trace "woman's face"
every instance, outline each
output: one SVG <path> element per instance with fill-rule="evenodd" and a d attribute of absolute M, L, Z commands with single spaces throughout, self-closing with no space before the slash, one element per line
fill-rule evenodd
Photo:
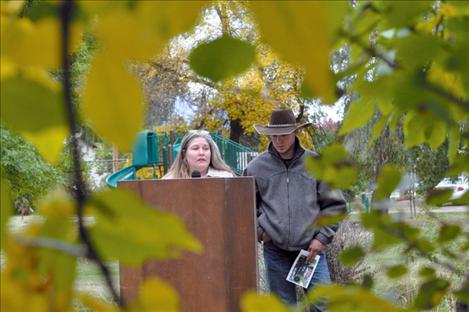
<path fill-rule="evenodd" d="M 210 146 L 206 139 L 202 137 L 195 137 L 189 142 L 186 153 L 186 160 L 189 166 L 191 173 L 196 170 L 200 172 L 202 176 L 207 173 L 211 158 L 211 153 Z"/>

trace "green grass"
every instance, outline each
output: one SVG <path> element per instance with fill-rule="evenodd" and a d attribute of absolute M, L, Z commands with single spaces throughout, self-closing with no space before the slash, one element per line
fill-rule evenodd
<path fill-rule="evenodd" d="M 97 265 L 88 260 L 84 259 L 79 259 L 78 263 L 77 272 L 77 277 L 75 281 L 75 288 L 76 290 L 89 293 L 96 297 L 103 299 L 107 301 L 111 301 L 112 297 L 107 286 L 103 277 Z M 119 289 L 119 266 L 117 262 L 112 262 L 110 263 L 106 263 L 106 265 L 110 270 L 113 282 L 116 288 Z"/>

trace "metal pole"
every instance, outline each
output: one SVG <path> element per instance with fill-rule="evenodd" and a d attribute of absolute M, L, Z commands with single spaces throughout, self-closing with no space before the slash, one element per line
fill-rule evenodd
<path fill-rule="evenodd" d="M 118 149 L 117 145 L 114 144 L 113 147 L 113 159 L 112 168 L 113 172 L 117 171 L 118 169 Z"/>

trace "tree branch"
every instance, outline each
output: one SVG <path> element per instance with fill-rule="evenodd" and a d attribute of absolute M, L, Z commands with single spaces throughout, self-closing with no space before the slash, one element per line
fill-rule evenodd
<path fill-rule="evenodd" d="M 458 97 L 437 85 L 433 84 L 426 79 L 424 83 L 426 88 L 430 91 L 449 100 L 453 102 L 462 108 L 467 111 L 469 111 L 469 101 L 463 99 Z"/>
<path fill-rule="evenodd" d="M 18 241 L 27 246 L 36 247 L 42 247 L 63 252 L 63 253 L 77 257 L 86 257 L 86 250 L 83 246 L 79 245 L 75 245 L 59 240 L 42 237 L 38 237 L 32 239 L 16 238 Z"/>
<path fill-rule="evenodd" d="M 83 213 L 84 205 L 88 197 L 85 183 L 82 177 L 78 141 L 77 137 L 78 131 L 76 113 L 72 101 L 71 65 L 69 53 L 70 29 L 70 25 L 74 4 L 74 0 L 64 0 L 60 8 L 61 26 L 61 51 L 63 71 L 63 89 L 65 110 L 68 124 L 70 129 L 71 139 L 71 149 L 74 171 L 74 175 L 73 179 L 76 187 L 74 194 L 76 199 L 79 234 L 80 240 L 85 244 L 87 257 L 96 263 L 104 277 L 107 285 L 115 302 L 122 306 L 123 305 L 112 281 L 110 272 L 99 256 L 91 242 L 90 238 L 83 221 Z"/>
<path fill-rule="evenodd" d="M 407 244 L 408 248 L 417 251 L 420 255 L 428 260 L 441 266 L 458 275 L 463 275 L 463 272 L 462 272 L 452 264 L 448 262 L 444 261 L 432 256 L 427 252 L 418 247 L 416 244 L 410 241 L 403 235 L 399 232 L 388 226 L 384 224 L 381 224 L 381 228 L 389 234 L 394 236 L 399 239 L 406 244 Z"/>
<path fill-rule="evenodd" d="M 381 53 L 374 48 L 366 45 L 360 40 L 358 36 L 355 36 L 341 29 L 340 34 L 340 35 L 347 39 L 351 42 L 356 44 L 360 47 L 367 53 L 371 56 L 380 59 L 390 67 L 394 69 L 396 69 L 401 68 L 400 64 L 395 60 L 391 60 L 389 59 Z"/>

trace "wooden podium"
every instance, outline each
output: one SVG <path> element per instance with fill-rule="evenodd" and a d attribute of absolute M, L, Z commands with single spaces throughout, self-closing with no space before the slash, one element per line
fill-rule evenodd
<path fill-rule="evenodd" d="M 120 289 L 122 298 L 128 304 L 136 298 L 139 285 L 147 277 L 156 275 L 171 284 L 179 293 L 182 311 L 240 311 L 239 302 L 245 291 L 257 289 L 257 243 L 255 221 L 255 191 L 253 177 L 238 177 L 236 178 L 206 178 L 190 179 L 122 181 L 119 186 L 133 191 L 146 203 L 161 210 L 177 214 L 189 230 L 204 245 L 204 251 L 200 254 L 185 252 L 180 258 L 163 261 L 148 260 L 142 268 L 136 269 L 120 265 Z"/>

